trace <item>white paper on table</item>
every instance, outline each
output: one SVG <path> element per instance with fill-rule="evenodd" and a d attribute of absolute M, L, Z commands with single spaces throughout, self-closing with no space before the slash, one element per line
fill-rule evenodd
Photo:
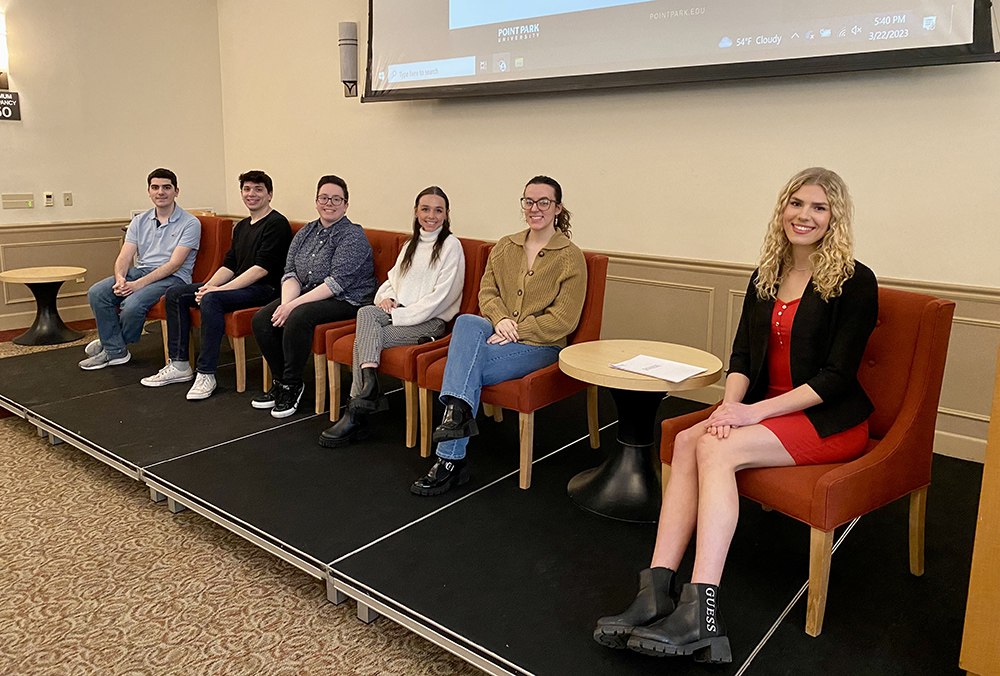
<path fill-rule="evenodd" d="M 633 358 L 610 366 L 617 369 L 654 377 L 677 383 L 704 372 L 705 368 L 644 355 L 639 355 Z"/>

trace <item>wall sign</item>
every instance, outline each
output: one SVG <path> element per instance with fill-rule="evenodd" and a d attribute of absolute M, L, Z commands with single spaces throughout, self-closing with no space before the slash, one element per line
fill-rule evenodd
<path fill-rule="evenodd" d="M 0 121 L 15 120 L 21 120 L 21 116 L 18 93 L 0 90 Z"/>

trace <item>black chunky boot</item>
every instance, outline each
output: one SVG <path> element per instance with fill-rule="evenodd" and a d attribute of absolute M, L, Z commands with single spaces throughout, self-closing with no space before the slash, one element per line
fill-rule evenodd
<path fill-rule="evenodd" d="M 674 655 L 693 655 L 696 662 L 727 663 L 732 661 L 730 645 L 720 618 L 718 606 L 718 586 L 706 584 L 684 584 L 678 605 L 672 614 L 646 627 L 636 627 L 628 641 L 628 648 L 647 655 L 657 656 Z"/>
<path fill-rule="evenodd" d="M 454 398 L 446 406 L 442 421 L 434 430 L 432 436 L 432 442 L 437 443 L 448 440 L 454 440 L 478 435 L 478 427 L 473 413 L 469 404 L 462 400 Z"/>
<path fill-rule="evenodd" d="M 675 587 L 676 572 L 668 568 L 659 567 L 643 569 L 639 574 L 639 591 L 633 602 L 622 614 L 599 618 L 593 636 L 597 642 L 607 647 L 621 649 L 628 647 L 629 638 L 635 628 L 644 626 L 663 618 L 673 612 L 676 605 L 677 593 Z"/>
<path fill-rule="evenodd" d="M 321 433 L 319 440 L 319 444 L 324 447 L 331 448 L 341 447 L 355 441 L 359 441 L 368 437 L 370 433 L 368 426 L 367 414 L 354 411 L 349 407 L 341 418 L 332 426 Z"/>
<path fill-rule="evenodd" d="M 361 368 L 361 387 L 358 395 L 350 400 L 348 408 L 359 412 L 372 413 L 388 410 L 388 399 L 382 394 L 377 376 L 377 369 L 373 367 Z"/>
<path fill-rule="evenodd" d="M 450 489 L 453 485 L 460 486 L 468 482 L 470 474 L 465 458 L 454 460 L 437 457 L 434 464 L 425 476 L 415 481 L 411 486 L 411 493 L 421 496 L 435 496 L 443 493 Z"/>

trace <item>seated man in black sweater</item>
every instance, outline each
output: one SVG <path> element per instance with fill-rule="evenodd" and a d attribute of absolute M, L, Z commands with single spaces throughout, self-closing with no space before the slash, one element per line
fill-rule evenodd
<path fill-rule="evenodd" d="M 239 176 L 243 201 L 251 214 L 234 227 L 232 244 L 221 266 L 207 282 L 172 287 L 165 297 L 169 363 L 156 374 L 141 380 L 142 385 L 153 387 L 196 380 L 186 395 L 188 400 L 208 399 L 216 388 L 215 374 L 225 326 L 225 313 L 240 309 L 263 306 L 277 298 L 280 288 L 280 280 L 292 235 L 288 220 L 269 206 L 274 192 L 271 178 L 262 171 L 249 171 Z M 191 322 L 189 309 L 199 307 L 201 314 L 201 352 L 195 373 L 188 362 L 189 338 Z"/>

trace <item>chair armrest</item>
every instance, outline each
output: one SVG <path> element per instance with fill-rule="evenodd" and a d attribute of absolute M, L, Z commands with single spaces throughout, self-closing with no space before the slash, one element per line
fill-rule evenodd
<path fill-rule="evenodd" d="M 664 419 L 661 424 L 661 437 L 660 454 L 662 463 L 669 464 L 672 458 L 675 437 L 679 432 L 707 419 L 720 404 L 716 404 L 711 407 L 680 416 Z"/>
<path fill-rule="evenodd" d="M 904 418 L 897 419 L 884 439 L 880 440 L 868 453 L 825 474 L 818 480 L 814 490 L 812 522 L 832 528 L 893 501 L 929 484 L 931 476 L 931 463 L 933 455 L 933 422 L 924 421 L 929 429 L 917 431 L 914 427 L 918 422 Z"/>

